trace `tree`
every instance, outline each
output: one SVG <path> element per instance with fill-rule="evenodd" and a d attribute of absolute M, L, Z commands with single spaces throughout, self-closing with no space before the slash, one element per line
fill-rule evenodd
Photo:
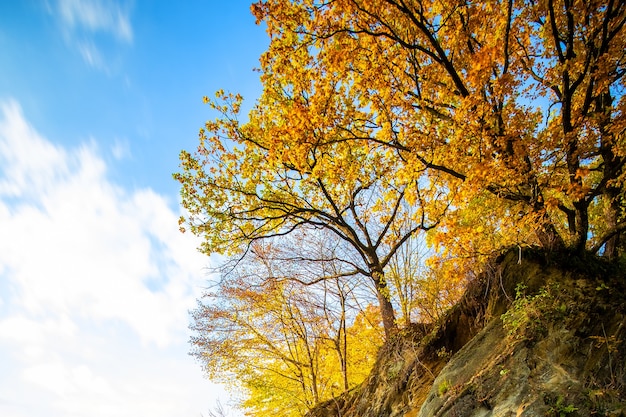
<path fill-rule="evenodd" d="M 375 332 L 381 328 L 377 323 L 369 329 L 364 324 L 364 313 L 352 308 L 349 298 L 354 296 L 341 280 L 335 280 L 336 290 L 328 288 L 332 281 L 322 280 L 316 284 L 304 285 L 302 280 L 317 281 L 305 277 L 309 272 L 301 270 L 298 276 L 290 279 L 294 270 L 274 248 L 256 242 L 245 261 L 237 263 L 234 269 L 223 275 L 216 287 L 206 293 L 193 312 L 192 337 L 193 355 L 199 359 L 212 379 L 245 391 L 248 395 L 242 406 L 259 416 L 301 416 L 321 401 L 329 399 L 361 382 L 373 363 L 375 352 L 382 340 L 381 334 L 376 337 Z M 363 346 L 363 339 L 353 337 L 362 331 L 369 341 Z"/>
<path fill-rule="evenodd" d="M 614 257 L 621 245 L 624 228 L 624 167 L 625 157 L 624 78 L 626 5 L 619 1 L 593 0 L 589 1 L 555 0 L 530 1 L 504 0 L 477 2 L 394 0 L 339 0 L 331 2 L 308 0 L 267 0 L 253 5 L 255 16 L 266 23 L 272 43 L 262 59 L 262 80 L 266 89 L 258 105 L 281 116 L 274 123 L 289 127 L 304 114 L 298 106 L 281 106 L 285 97 L 306 97 L 306 103 L 317 114 L 322 103 L 342 101 L 354 113 L 354 107 L 361 111 L 351 124 L 346 122 L 342 134 L 324 138 L 328 141 L 350 141 L 353 148 L 362 148 L 367 141 L 398 151 L 397 161 L 413 168 L 419 177 L 438 178 L 453 207 L 446 215 L 439 240 L 451 250 L 468 231 L 464 224 L 468 209 L 485 215 L 495 209 L 500 215 L 496 220 L 471 225 L 504 237 L 495 244 L 511 243 L 512 236 L 523 236 L 525 244 L 541 244 L 544 248 L 601 251 Z M 303 154 L 312 144 L 296 138 L 290 146 Z M 335 113 L 346 113 L 341 106 L 334 106 Z M 318 127 L 325 122 L 317 118 Z"/>
<path fill-rule="evenodd" d="M 222 286 L 217 293 L 207 293 L 193 314 L 193 328 L 195 335 L 192 339 L 194 354 L 201 362 L 212 379 L 231 385 L 240 386 L 249 394 L 243 404 L 245 408 L 254 410 L 256 415 L 273 415 L 271 410 L 282 409 L 284 415 L 302 415 L 321 399 L 320 355 L 323 344 L 325 328 L 313 306 L 305 301 L 302 293 L 295 286 L 273 282 L 258 289 L 243 282 L 232 283 Z"/>
<path fill-rule="evenodd" d="M 396 329 L 395 315 L 384 274 L 385 268 L 397 250 L 412 237 L 435 226 L 447 208 L 445 199 L 438 199 L 439 191 L 433 187 L 423 188 L 418 174 L 400 164 L 397 153 L 366 140 L 359 146 L 341 140 L 342 134 L 361 118 L 351 102 L 329 91 L 328 99 L 341 108 L 314 108 L 304 93 L 297 97 L 283 96 L 283 107 L 302 109 L 301 119 L 286 124 L 266 106 L 260 105 L 251 113 L 249 123 L 241 124 L 236 118 L 240 109 L 241 97 L 218 93 L 224 104 L 210 103 L 223 115 L 200 131 L 200 145 L 196 153 L 180 152 L 183 172 L 174 175 L 182 184 L 183 205 L 190 214 L 180 222 L 190 227 L 192 232 L 203 237 L 202 251 L 230 254 L 245 253 L 254 242 L 280 238 L 296 231 L 323 229 L 335 235 L 343 244 L 345 253 L 352 252 L 342 260 L 351 270 L 341 273 L 346 277 L 360 274 L 370 278 L 375 285 L 383 323 L 387 335 Z M 310 145 L 305 148 L 297 147 L 300 141 Z M 375 130 L 363 126 L 364 131 Z"/>

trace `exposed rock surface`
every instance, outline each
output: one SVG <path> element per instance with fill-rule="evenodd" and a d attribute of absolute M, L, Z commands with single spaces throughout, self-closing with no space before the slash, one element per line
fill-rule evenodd
<path fill-rule="evenodd" d="M 471 283 L 464 297 L 438 325 L 415 325 L 393 338 L 382 348 L 372 373 L 362 385 L 340 397 L 322 404 L 310 413 L 309 417 L 388 417 L 444 416 L 467 417 L 500 416 L 626 416 L 626 310 L 624 270 L 592 258 L 584 260 L 565 255 L 548 257 L 538 252 L 510 252 L 496 261 L 476 282 Z"/>

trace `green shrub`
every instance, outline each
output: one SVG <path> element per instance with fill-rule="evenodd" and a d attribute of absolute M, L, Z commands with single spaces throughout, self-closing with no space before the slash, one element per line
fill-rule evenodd
<path fill-rule="evenodd" d="M 557 295 L 560 287 L 557 284 L 543 287 L 535 295 L 526 295 L 526 286 L 522 284 L 518 284 L 516 288 L 516 298 L 509 310 L 501 316 L 504 326 L 507 331 L 509 337 L 518 340 L 534 340 L 539 336 L 544 335 L 548 329 L 548 323 L 558 317 L 563 317 L 567 311 L 567 304 L 559 302 Z"/>

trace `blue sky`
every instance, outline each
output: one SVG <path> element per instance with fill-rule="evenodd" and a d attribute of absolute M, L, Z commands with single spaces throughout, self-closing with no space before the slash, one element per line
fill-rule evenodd
<path fill-rule="evenodd" d="M 177 170 L 179 150 L 196 148 L 198 129 L 213 116 L 201 98 L 221 88 L 244 95 L 251 104 L 260 93 L 258 74 L 252 71 L 268 42 L 262 27 L 256 26 L 247 1 L 67 0 L 0 1 L 0 416 L 9 417 L 138 416 L 200 416 L 213 407 L 217 398 L 226 404 L 228 395 L 203 378 L 200 367 L 188 355 L 188 313 L 205 284 L 211 260 L 195 251 L 197 240 L 178 232 L 178 187 L 170 175 Z"/>

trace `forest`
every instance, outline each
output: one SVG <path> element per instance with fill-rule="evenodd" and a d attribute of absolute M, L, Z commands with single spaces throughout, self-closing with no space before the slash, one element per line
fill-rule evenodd
<path fill-rule="evenodd" d="M 436 323 L 483 269 L 486 261 L 512 247 L 599 257 L 622 263 L 626 251 L 624 202 L 626 155 L 624 77 L 626 69 L 626 3 L 612 0 L 491 0 L 478 2 L 458 0 L 264 0 L 252 5 L 251 11 L 271 39 L 258 70 L 264 90 L 245 115 L 243 96 L 222 90 L 203 100 L 219 116 L 200 127 L 198 149 L 181 151 L 181 171 L 173 175 L 180 183 L 184 214 L 179 227 L 202 238 L 201 252 L 222 255 L 224 262 L 192 315 L 192 351 L 211 378 L 243 393 L 242 408 L 254 416 L 302 416 L 321 403 L 359 385 L 370 371 L 380 346 L 412 323 Z"/>

